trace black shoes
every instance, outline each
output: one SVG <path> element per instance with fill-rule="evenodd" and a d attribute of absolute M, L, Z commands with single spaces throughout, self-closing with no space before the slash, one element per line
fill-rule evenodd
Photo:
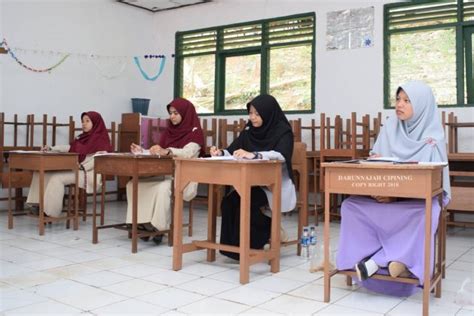
<path fill-rule="evenodd" d="M 379 267 L 377 265 L 374 260 L 370 259 L 363 259 L 355 265 L 355 268 L 359 281 L 362 281 L 366 280 L 373 275 L 377 271 Z"/>
<path fill-rule="evenodd" d="M 158 235 L 153 237 L 153 242 L 157 245 L 161 244 L 161 243 L 163 239 L 163 235 Z"/>

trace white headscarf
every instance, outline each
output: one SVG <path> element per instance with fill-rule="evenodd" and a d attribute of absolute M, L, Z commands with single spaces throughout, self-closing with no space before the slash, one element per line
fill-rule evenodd
<path fill-rule="evenodd" d="M 372 153 L 390 157 L 398 157 L 402 161 L 437 162 L 448 162 L 445 137 L 433 93 L 430 87 L 424 83 L 419 81 L 411 81 L 399 87 L 397 93 L 401 87 L 409 97 L 413 110 L 413 115 L 410 119 L 403 121 L 399 119 L 396 115 L 391 116 L 384 125 L 372 149 Z M 447 165 L 443 170 L 443 189 L 449 198 L 451 194 L 449 175 L 449 168 Z"/>

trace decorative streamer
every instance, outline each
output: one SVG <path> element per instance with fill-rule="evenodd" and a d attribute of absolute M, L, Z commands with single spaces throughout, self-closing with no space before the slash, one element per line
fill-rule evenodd
<path fill-rule="evenodd" d="M 140 64 L 139 58 L 137 56 L 133 57 L 135 63 L 142 75 L 145 79 L 150 81 L 154 81 L 160 76 L 164 69 L 165 59 L 166 61 L 166 56 L 162 55 L 158 55 L 161 60 L 160 66 L 158 72 L 155 76 L 151 77 L 143 70 Z M 144 57 L 147 58 L 148 54 Z"/>
<path fill-rule="evenodd" d="M 71 54 L 65 54 L 57 63 L 50 67 L 43 69 L 36 69 L 29 66 L 20 61 L 11 49 L 9 48 L 7 43 L 5 39 L 4 38 L 2 43 L 5 48 L 9 54 L 19 65 L 28 70 L 35 72 L 41 73 L 45 72 L 49 72 L 54 69 L 56 68 L 64 62 L 70 55 Z"/>
<path fill-rule="evenodd" d="M 110 75 L 106 74 L 103 70 L 98 64 L 94 58 L 93 54 L 92 56 L 91 54 L 90 59 L 97 69 L 100 75 L 105 78 L 111 80 L 109 79 L 114 79 L 120 76 L 124 71 L 127 65 L 126 61 L 125 60 L 123 61 L 121 66 L 117 73 Z"/>

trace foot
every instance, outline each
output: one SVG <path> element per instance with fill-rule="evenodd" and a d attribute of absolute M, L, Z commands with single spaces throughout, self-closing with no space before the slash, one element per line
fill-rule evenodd
<path fill-rule="evenodd" d="M 161 243 L 163 239 L 163 235 L 158 235 L 153 237 L 153 242 L 157 245 L 161 244 Z"/>
<path fill-rule="evenodd" d="M 144 223 L 142 224 L 141 224 L 144 229 L 145 230 L 149 232 L 154 232 L 158 230 L 150 223 Z"/>
<path fill-rule="evenodd" d="M 144 225 L 146 224 L 138 224 L 137 229 L 140 231 L 148 231 L 146 226 Z M 150 237 L 148 236 L 144 237 L 140 237 L 140 239 L 146 242 L 150 240 Z"/>
<path fill-rule="evenodd" d="M 400 262 L 394 261 L 393 261 L 389 263 L 388 268 L 390 276 L 394 278 L 399 277 L 407 277 L 409 274 L 406 265 Z"/>
<path fill-rule="evenodd" d="M 355 268 L 359 281 L 363 281 L 367 279 L 373 275 L 378 269 L 379 268 L 375 261 L 371 259 L 367 260 L 362 260 L 358 263 L 355 266 Z"/>
<path fill-rule="evenodd" d="M 30 204 L 29 206 L 28 204 L 28 209 L 31 214 L 37 216 L 39 216 L 39 205 L 35 204 Z"/>

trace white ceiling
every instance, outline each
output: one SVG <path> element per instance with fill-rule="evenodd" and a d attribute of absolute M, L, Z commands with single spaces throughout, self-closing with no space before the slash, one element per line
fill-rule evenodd
<path fill-rule="evenodd" d="M 138 8 L 144 9 L 153 12 L 175 9 L 182 7 L 193 5 L 201 4 L 203 3 L 210 2 L 213 0 L 117 0 L 117 2 L 132 6 Z"/>

